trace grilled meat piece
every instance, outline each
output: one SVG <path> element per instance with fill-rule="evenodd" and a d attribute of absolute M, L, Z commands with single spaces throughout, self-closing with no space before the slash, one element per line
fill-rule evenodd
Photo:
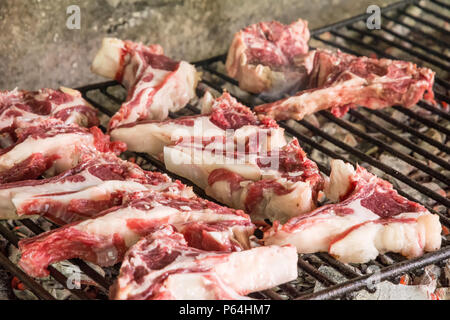
<path fill-rule="evenodd" d="M 240 149 L 233 142 L 230 147 L 226 142 L 217 138 L 208 142 L 204 141 L 200 144 L 178 144 L 165 148 L 164 161 L 168 170 L 188 179 L 206 191 L 208 195 L 227 205 L 236 209 L 241 209 L 250 214 L 254 221 L 268 219 L 285 221 L 292 217 L 309 212 L 316 207 L 318 193 L 323 187 L 323 179 L 315 163 L 309 160 L 296 139 L 292 140 L 289 144 L 280 149 L 274 149 L 269 152 L 259 151 L 259 147 L 246 146 L 241 152 L 226 152 L 230 150 Z"/>
<path fill-rule="evenodd" d="M 22 255 L 19 265 L 30 275 L 36 277 L 43 277 L 48 275 L 47 266 L 52 263 L 76 257 L 95 263 L 101 266 L 111 266 L 121 261 L 126 251 L 142 237 L 150 234 L 163 224 L 172 224 L 182 233 L 186 233 L 191 240 L 191 244 L 205 250 L 226 251 L 238 251 L 249 247 L 249 236 L 254 232 L 254 227 L 248 216 L 241 211 L 229 209 L 199 198 L 186 198 L 175 195 L 155 192 L 148 192 L 147 194 L 141 193 L 136 194 L 136 199 L 123 206 L 111 208 L 88 220 L 73 223 L 52 231 L 47 232 L 33 238 L 22 240 L 19 244 Z"/>
<path fill-rule="evenodd" d="M 355 171 L 351 165 L 335 160 L 332 164 L 332 172 L 330 181 L 326 188 L 326 193 L 329 198 L 340 202 L 323 206 L 306 215 L 293 218 L 284 225 L 276 223 L 270 229 L 265 232 L 264 241 L 266 245 L 276 244 L 280 245 L 291 244 L 297 247 L 298 253 L 328 252 L 342 262 L 351 263 L 364 263 L 376 258 L 380 253 L 391 252 L 399 253 L 409 258 L 421 256 L 425 252 L 434 251 L 440 248 L 441 242 L 441 226 L 438 216 L 430 213 L 427 209 L 417 203 L 408 200 L 400 196 L 393 188 L 391 184 L 369 173 L 359 166 Z"/>
<path fill-rule="evenodd" d="M 0 185 L 0 219 L 11 219 L 28 218 L 34 215 L 44 216 L 55 223 L 61 225 L 89 218 L 111 207 L 123 204 L 129 195 L 138 192 L 150 190 L 180 194 L 187 198 L 194 196 L 192 189 L 185 186 L 178 181 L 174 182 L 166 175 L 156 172 L 144 171 L 136 165 L 130 162 L 124 161 L 112 154 L 99 154 L 94 157 L 83 162 L 74 168 L 66 171 L 55 177 L 38 180 L 29 180 Z"/>
<path fill-rule="evenodd" d="M 43 89 L 34 92 L 30 91 L 18 90 L 0 92 L 0 147 L 5 148 L 15 143 L 17 139 L 15 132 L 17 128 L 25 128 L 45 119 L 58 119 L 62 121 L 66 124 L 77 124 L 84 127 L 98 126 L 99 122 L 96 110 L 82 98 L 81 93 L 75 90 L 63 87 L 58 90 L 48 89 Z"/>
<path fill-rule="evenodd" d="M 312 69 L 313 55 L 309 53 L 308 43 L 310 36 L 307 22 L 300 19 L 288 25 L 284 25 L 276 21 L 256 23 L 236 33 L 228 53 L 226 68 L 229 76 L 238 80 L 241 89 L 254 93 L 263 93 L 278 96 L 287 92 L 295 92 L 303 88 L 307 83 L 308 76 Z"/>
<path fill-rule="evenodd" d="M 44 174 L 47 176 L 53 176 L 76 166 L 80 163 L 94 156 L 100 152 L 113 152 L 118 154 L 125 151 L 126 147 L 124 143 L 120 142 L 110 142 L 109 136 L 103 134 L 99 128 L 95 127 L 88 129 L 80 127 L 76 125 L 68 125 L 57 119 L 48 119 L 39 121 L 32 126 L 24 128 L 16 129 L 17 141 L 7 148 L 0 150 L 0 183 L 7 183 L 30 179 L 34 179 Z"/>
<path fill-rule="evenodd" d="M 149 119 L 162 120 L 166 119 L 170 111 L 175 112 L 183 108 L 195 95 L 195 89 L 199 78 L 194 66 L 184 61 L 175 61 L 163 55 L 163 48 L 158 45 L 145 46 L 141 44 L 110 38 L 105 38 L 101 48 L 94 60 L 92 67 L 92 71 L 97 74 L 120 82 L 128 89 L 128 96 L 126 101 L 110 121 L 109 128 L 111 130 L 121 125 Z"/>
<path fill-rule="evenodd" d="M 373 109 L 379 109 L 396 105 L 401 105 L 405 107 L 411 107 L 423 98 L 433 101 L 434 72 L 427 68 L 420 68 L 410 62 L 385 59 L 374 59 L 366 57 L 358 57 L 338 51 L 334 52 L 323 50 L 318 50 L 315 55 L 313 70 L 310 79 L 309 89 L 299 92 L 295 95 L 275 102 L 256 106 L 255 111 L 259 114 L 271 117 L 277 120 L 285 120 L 290 119 L 301 120 L 306 116 L 321 110 L 330 110 L 335 116 L 342 117 L 351 108 L 362 106 Z"/>
<path fill-rule="evenodd" d="M 111 136 L 113 140 L 118 140 L 127 143 L 128 150 L 137 152 L 146 153 L 155 156 L 159 156 L 164 152 L 164 147 L 170 145 L 183 139 L 185 141 L 197 140 L 212 137 L 229 136 L 233 136 L 233 139 L 245 139 L 247 136 L 264 133 L 268 137 L 267 142 L 268 145 L 272 144 L 277 147 L 282 146 L 286 144 L 283 130 L 272 119 L 263 119 L 259 120 L 253 112 L 247 107 L 239 103 L 230 94 L 226 92 L 220 97 L 215 99 L 207 92 L 202 101 L 202 115 L 188 116 L 163 121 L 147 120 L 123 125 L 111 131 Z"/>
<path fill-rule="evenodd" d="M 272 246 L 256 248 L 239 252 L 209 252 L 189 247 L 182 234 L 176 233 L 173 227 L 166 226 L 140 241 L 129 250 L 122 265 L 120 275 L 112 290 L 111 298 L 121 300 L 223 300 L 245 299 L 244 295 L 254 292 L 267 289 L 295 279 L 297 275 L 297 254 L 295 248 L 290 246 L 284 247 Z"/>

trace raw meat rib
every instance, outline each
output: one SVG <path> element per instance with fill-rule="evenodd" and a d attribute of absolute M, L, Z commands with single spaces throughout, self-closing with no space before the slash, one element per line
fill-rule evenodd
<path fill-rule="evenodd" d="M 251 215 L 253 220 L 269 218 L 284 221 L 290 218 L 310 211 L 316 207 L 317 195 L 323 187 L 323 179 L 315 163 L 309 160 L 296 139 L 281 149 L 276 149 L 269 152 L 260 152 L 258 147 L 255 151 L 247 151 L 250 147 L 241 148 L 244 152 L 234 152 L 240 148 L 233 143 L 229 146 L 218 138 L 209 143 L 205 141 L 201 144 L 178 144 L 165 148 L 164 158 L 166 169 L 190 180 L 206 191 L 208 195 L 227 205 L 236 209 L 242 209 Z"/>
<path fill-rule="evenodd" d="M 0 185 L 0 219 L 9 219 L 28 218 L 33 215 L 41 215 L 60 225 L 86 219 L 95 215 L 102 211 L 114 206 L 120 205 L 126 200 L 128 195 L 141 191 L 152 190 L 177 194 L 188 198 L 194 196 L 192 190 L 178 181 L 174 182 L 166 175 L 156 172 L 149 172 L 141 169 L 133 163 L 121 160 L 112 154 L 100 154 L 55 177 L 42 180 L 30 180 Z"/>
<path fill-rule="evenodd" d="M 280 247 L 276 246 L 260 247 L 244 251 L 231 253 L 219 252 L 209 252 L 189 247 L 182 234 L 176 233 L 173 227 L 166 226 L 153 234 L 141 240 L 129 250 L 122 265 L 120 275 L 111 292 L 111 298 L 118 300 L 224 300 L 245 299 L 244 295 L 254 292 L 271 288 L 297 278 L 297 262 L 298 258 L 295 248 L 291 246 Z"/>
<path fill-rule="evenodd" d="M 121 107 L 118 113 L 112 117 L 109 126 L 110 131 L 120 125 L 150 119 L 163 120 L 167 118 L 169 112 L 175 112 L 183 108 L 195 95 L 195 90 L 198 80 L 198 76 L 195 67 L 184 61 L 175 61 L 163 55 L 163 49 L 158 45 L 146 46 L 128 41 L 106 38 L 92 65 L 92 71 L 99 75 L 119 81 L 127 88 L 128 92 L 127 100 Z"/>
<path fill-rule="evenodd" d="M 51 118 L 59 119 L 68 124 L 77 124 L 81 126 L 88 127 L 97 126 L 99 123 L 96 110 L 83 99 L 81 93 L 75 90 L 63 87 L 58 90 L 48 89 L 44 89 L 34 92 L 18 90 L 0 92 L 0 147 L 5 148 L 16 142 L 15 130 L 18 128 L 25 128 L 30 126 L 30 122 L 34 122 Z"/>
<path fill-rule="evenodd" d="M 111 136 L 113 140 L 124 141 L 127 145 L 128 150 L 158 156 L 163 152 L 164 147 L 178 141 L 182 138 L 186 140 L 195 139 L 201 139 L 211 137 L 232 135 L 237 139 L 244 139 L 247 135 L 266 134 L 269 138 L 267 143 L 279 147 L 286 144 L 283 130 L 273 120 L 264 118 L 260 120 L 253 114 L 249 108 L 239 103 L 230 94 L 226 92 L 220 97 L 215 99 L 207 92 L 202 100 L 202 115 L 181 117 L 160 122 L 149 120 L 123 125 L 111 131 Z"/>
<path fill-rule="evenodd" d="M 361 105 L 373 109 L 379 109 L 396 105 L 410 107 L 416 104 L 422 98 L 433 101 L 433 94 L 434 72 L 426 68 L 419 68 L 414 64 L 410 62 L 382 59 L 374 59 L 366 57 L 358 57 L 340 52 L 332 52 L 320 49 L 315 55 L 313 71 L 310 79 L 309 90 L 301 91 L 294 96 L 271 103 L 258 106 L 254 110 L 259 114 L 269 116 L 277 120 L 285 120 L 290 118 L 300 120 L 306 116 L 321 110 L 328 109 L 336 116 L 343 116 L 351 108 Z"/>
<path fill-rule="evenodd" d="M 249 247 L 249 237 L 255 229 L 248 216 L 242 212 L 229 209 L 199 198 L 187 199 L 179 196 L 154 192 L 150 192 L 146 195 L 139 193 L 136 199 L 123 206 L 110 209 L 105 211 L 93 218 L 80 222 L 73 223 L 30 239 L 23 240 L 19 243 L 22 254 L 20 262 L 21 267 L 29 274 L 36 277 L 46 276 L 48 272 L 46 268 L 49 264 L 67 259 L 78 257 L 102 266 L 111 266 L 121 261 L 127 249 L 137 242 L 140 238 L 151 233 L 158 227 L 164 224 L 172 224 L 183 233 L 185 230 L 192 235 L 192 224 L 196 223 L 194 228 L 199 231 L 193 239 L 193 245 L 200 245 L 203 250 L 215 250 L 238 251 Z M 199 230 L 199 221 L 206 227 Z"/>
<path fill-rule="evenodd" d="M 341 202 L 320 207 L 311 213 L 300 217 L 293 218 L 282 226 L 278 223 L 274 223 L 273 227 L 265 232 L 264 243 L 268 245 L 275 244 L 281 245 L 292 244 L 296 246 L 299 253 L 328 252 L 342 262 L 351 263 L 364 263 L 376 258 L 379 253 L 390 252 L 399 253 L 409 258 L 420 256 L 425 252 L 432 251 L 439 249 L 441 244 L 441 227 L 438 216 L 430 213 L 427 209 L 417 203 L 408 200 L 402 197 L 395 191 L 390 183 L 376 177 L 360 167 L 355 171 L 351 165 L 335 160 L 332 164 L 332 172 L 329 183 L 325 189 L 327 197 Z"/>
<path fill-rule="evenodd" d="M 254 93 L 260 93 L 264 92 L 278 95 L 290 91 L 296 92 L 307 84 L 307 77 L 312 68 L 314 55 L 309 53 L 308 43 L 310 36 L 307 22 L 300 19 L 289 25 L 284 25 L 276 21 L 254 24 L 240 31 L 235 35 L 229 51 L 226 63 L 226 68 L 229 75 L 238 80 L 241 89 Z"/>
<path fill-rule="evenodd" d="M 0 150 L 0 183 L 5 183 L 18 181 L 28 179 L 34 179 L 45 173 L 49 176 L 57 174 L 74 167 L 80 162 L 92 156 L 93 153 L 102 152 L 109 152 L 122 153 L 127 147 L 121 142 L 110 142 L 109 137 L 103 134 L 96 126 L 89 129 L 82 128 L 76 125 L 66 125 L 62 121 L 55 119 L 47 119 L 39 122 L 38 125 L 25 128 L 17 129 L 16 134 L 18 138 L 16 142 L 7 148 Z"/>

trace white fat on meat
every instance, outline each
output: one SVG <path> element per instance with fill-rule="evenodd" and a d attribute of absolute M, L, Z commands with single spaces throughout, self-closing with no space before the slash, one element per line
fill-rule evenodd
<path fill-rule="evenodd" d="M 304 253 L 327 252 L 331 241 L 338 235 L 344 232 L 353 226 L 358 225 L 367 221 L 376 220 L 379 218 L 376 214 L 365 208 L 360 205 L 360 200 L 356 200 L 348 204 L 348 208 L 354 210 L 357 214 L 338 216 L 333 209 L 332 205 L 319 208 L 312 215 L 299 218 L 297 223 L 294 223 L 295 218 L 287 222 L 287 225 L 293 224 L 295 227 L 291 229 L 282 227 L 276 231 L 271 230 L 267 232 L 264 242 L 266 244 L 276 244 L 281 245 L 290 244 L 295 245 L 299 253 Z"/>
<path fill-rule="evenodd" d="M 95 57 L 91 67 L 92 72 L 106 78 L 115 79 L 117 73 L 121 67 L 121 60 L 124 48 L 124 42 L 121 40 L 113 38 L 104 38 L 102 44 L 101 48 Z"/>
<path fill-rule="evenodd" d="M 442 228 L 437 215 L 428 214 L 406 213 L 401 216 L 405 219 L 411 218 L 417 221 L 413 223 L 396 222 L 395 220 L 385 223 L 369 222 L 351 232 L 342 239 L 332 243 L 329 249 L 330 254 L 343 262 L 360 263 L 364 263 L 376 258 L 380 253 L 393 252 L 398 253 L 408 258 L 413 258 L 421 256 L 424 252 L 428 252 L 438 250 L 441 244 L 441 237 L 440 233 Z"/>
<path fill-rule="evenodd" d="M 49 183 L 39 184 L 38 185 L 34 184 L 22 186 L 21 185 L 11 184 L 11 187 L 7 187 L 0 189 L 0 219 L 12 219 L 17 218 L 16 209 L 26 199 L 30 199 L 36 197 L 40 197 L 40 195 L 61 193 L 62 192 L 74 192 L 95 186 L 100 184 L 104 181 L 86 172 L 82 172 L 83 182 L 73 182 L 68 180 L 63 182 L 54 182 L 50 180 Z"/>
<path fill-rule="evenodd" d="M 129 194 L 146 191 L 150 190 L 145 185 L 131 181 L 105 181 L 100 184 L 88 187 L 78 191 L 60 195 L 57 194 L 53 195 L 36 196 L 30 197 L 30 195 L 20 193 L 11 198 L 13 208 L 20 208 L 28 204 L 32 204 L 37 201 L 45 201 L 57 203 L 63 205 L 68 205 L 73 200 L 84 200 L 95 201 L 108 200 L 112 194 L 116 192 L 129 193 Z M 79 220 L 79 217 L 74 217 L 73 221 L 67 221 L 68 223 Z M 23 217 L 29 217 L 28 215 Z M 60 218 L 57 215 L 56 218 Z"/>
<path fill-rule="evenodd" d="M 238 174 L 249 180 L 260 180 L 261 176 L 261 170 L 255 161 L 256 155 L 250 155 L 248 162 L 243 160 L 242 162 L 232 161 L 235 159 L 227 159 L 221 154 L 214 154 L 209 151 L 180 147 L 179 145 L 174 147 L 164 147 L 164 160 L 166 168 L 170 171 L 178 175 L 185 177 L 204 189 L 208 186 L 208 178 L 211 172 L 217 169 L 225 169 Z"/>
<path fill-rule="evenodd" d="M 346 195 L 349 192 L 351 180 L 350 179 L 355 175 L 355 171 L 354 167 L 350 164 L 345 162 L 333 159 L 331 162 L 331 166 L 333 169 L 330 174 L 330 176 L 325 183 L 325 187 L 324 191 L 327 196 L 327 198 L 333 202 L 338 202 L 342 196 Z"/>
<path fill-rule="evenodd" d="M 112 130 L 111 137 L 113 140 L 126 142 L 128 150 L 136 152 L 145 153 L 155 156 L 161 155 L 165 146 L 172 144 L 181 138 L 196 137 L 206 137 L 221 136 L 225 135 L 225 131 L 212 123 L 209 119 L 209 116 L 202 116 L 200 117 L 193 117 L 193 126 L 183 124 L 178 121 L 174 121 L 139 123 L 133 126 L 127 127 L 122 127 Z"/>
<path fill-rule="evenodd" d="M 268 218 L 272 221 L 276 220 L 281 221 L 286 221 L 291 218 L 300 214 L 309 212 L 316 208 L 316 200 L 314 197 L 312 187 L 309 182 L 304 182 L 300 181 L 293 183 L 287 182 L 285 179 L 275 180 L 288 189 L 292 191 L 284 195 L 278 195 L 271 190 L 263 194 L 264 199 L 257 210 L 255 215 L 251 217 L 256 220 L 263 220 Z"/>
<path fill-rule="evenodd" d="M 11 168 L 15 165 L 27 159 L 31 154 L 40 153 L 45 156 L 49 156 L 57 154 L 61 157 L 55 161 L 54 167 L 56 172 L 62 172 L 75 166 L 78 161 L 79 149 L 86 148 L 83 146 L 88 146 L 93 144 L 93 137 L 90 135 L 81 135 L 77 133 L 73 134 L 61 134 L 54 137 L 46 138 L 43 144 L 44 139 L 30 137 L 23 142 L 17 145 L 10 151 L 0 157 L 0 171 L 6 170 Z"/>
<path fill-rule="evenodd" d="M 121 272 L 112 292 L 112 299 L 129 300 L 171 299 L 178 300 L 193 299 L 198 300 L 241 299 L 249 293 L 267 289 L 295 279 L 297 275 L 297 254 L 294 247 L 280 247 L 276 246 L 260 247 L 235 253 L 209 252 L 189 247 L 181 234 L 177 234 L 173 227 L 167 226 L 142 240 L 130 249 L 121 268 Z"/>

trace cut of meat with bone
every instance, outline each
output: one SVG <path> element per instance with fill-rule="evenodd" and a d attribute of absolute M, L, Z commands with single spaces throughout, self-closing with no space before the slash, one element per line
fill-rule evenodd
<path fill-rule="evenodd" d="M 81 93 L 75 90 L 67 88 L 60 88 L 60 90 L 44 89 L 35 92 L 19 90 L 0 92 L 0 147 L 5 148 L 14 143 L 17 138 L 14 133 L 17 128 L 25 128 L 30 126 L 30 122 L 34 122 L 51 118 L 62 120 L 65 124 L 77 124 L 84 127 L 98 126 L 99 122 L 96 110 L 83 99 Z"/>
<path fill-rule="evenodd" d="M 225 204 L 234 208 L 244 210 L 251 215 L 254 220 L 270 218 L 285 221 L 290 218 L 313 210 L 316 206 L 318 192 L 323 189 L 323 179 L 315 163 L 308 159 L 305 153 L 295 139 L 284 147 L 267 152 L 235 152 L 234 142 L 230 148 L 220 140 L 209 143 L 204 142 L 200 145 L 190 144 L 184 145 L 180 143 L 174 146 L 165 148 L 164 160 L 167 169 L 190 180 L 206 191 L 208 195 Z M 232 149 L 231 154 L 226 151 Z"/>
<path fill-rule="evenodd" d="M 127 249 L 137 242 L 140 238 L 152 233 L 158 227 L 165 224 L 172 224 L 181 232 L 187 232 L 194 245 L 199 245 L 201 249 L 212 250 L 238 251 L 249 247 L 249 236 L 254 232 L 254 227 L 248 216 L 241 211 L 229 209 L 199 198 L 193 198 L 189 199 L 174 195 L 152 192 L 145 194 L 139 192 L 136 199 L 123 206 L 112 208 L 101 213 L 95 217 L 81 222 L 77 222 L 20 242 L 20 247 L 22 254 L 20 265 L 30 275 L 40 277 L 48 275 L 47 266 L 52 263 L 76 257 L 104 266 L 110 266 L 121 261 Z"/>
<path fill-rule="evenodd" d="M 114 152 L 118 154 L 125 151 L 126 147 L 124 143 L 120 142 L 110 142 L 109 137 L 103 134 L 96 126 L 89 129 L 82 128 L 76 125 L 67 125 L 59 120 L 53 119 L 41 120 L 38 125 L 15 130 L 18 138 L 15 143 L 7 148 L 0 150 L 0 183 L 5 183 L 18 181 L 28 179 L 34 179 L 45 173 L 46 175 L 51 176 L 72 168 L 89 157 L 98 152 Z"/>
<path fill-rule="evenodd" d="M 341 161 L 333 161 L 331 179 L 325 190 L 330 199 L 340 199 L 339 203 L 326 205 L 317 209 L 311 213 L 300 217 L 293 218 L 284 225 L 277 223 L 265 233 L 264 241 L 265 245 L 276 244 L 280 245 L 291 244 L 296 246 L 299 253 L 327 252 L 343 262 L 352 263 L 364 263 L 376 258 L 379 253 L 392 252 L 399 253 L 409 258 L 420 256 L 425 252 L 434 251 L 440 248 L 441 242 L 441 226 L 438 216 L 433 214 L 417 203 L 408 200 L 400 196 L 387 181 L 381 180 L 360 167 L 355 171 L 352 166 L 345 164 Z"/>
<path fill-rule="evenodd" d="M 296 92 L 307 84 L 308 75 L 312 68 L 314 55 L 309 53 L 308 43 L 310 36 L 307 22 L 300 19 L 289 25 L 284 25 L 276 21 L 254 24 L 240 31 L 235 35 L 229 51 L 226 63 L 226 68 L 229 75 L 238 80 L 241 89 L 254 93 L 267 93 L 280 95 L 285 92 L 291 91 Z"/>
<path fill-rule="evenodd" d="M 124 161 L 111 154 L 100 154 L 55 177 L 41 180 L 30 180 L 0 185 L 0 219 L 9 219 L 28 218 L 34 215 L 44 216 L 55 223 L 61 225 L 89 218 L 111 207 L 123 204 L 128 195 L 148 190 L 173 193 L 189 198 L 194 196 L 192 190 L 177 181 L 173 182 L 168 176 L 157 172 L 144 171 L 131 162 Z"/>
<path fill-rule="evenodd" d="M 273 145 L 278 148 L 286 144 L 283 130 L 271 119 L 259 119 L 249 108 L 241 104 L 227 92 L 217 99 L 213 99 L 208 91 L 202 101 L 202 115 L 181 117 L 164 121 L 153 121 L 151 120 L 123 125 L 111 131 L 111 136 L 113 140 L 124 141 L 127 145 L 128 150 L 158 156 L 163 152 L 164 147 L 172 144 L 182 139 L 188 140 L 195 139 L 201 139 L 219 136 L 233 136 L 233 139 L 244 139 L 249 136 L 263 135 L 267 137 L 267 145 Z"/>
<path fill-rule="evenodd" d="M 172 226 L 166 226 L 140 241 L 129 250 L 122 265 L 120 275 L 111 292 L 111 298 L 119 300 L 224 300 L 245 299 L 245 295 L 257 291 L 265 290 L 295 279 L 297 275 L 297 254 L 295 248 L 290 246 L 282 247 L 275 246 L 261 247 L 234 253 L 204 251 L 190 247 L 181 233 L 176 233 Z"/>
<path fill-rule="evenodd" d="M 120 125 L 150 119 L 163 120 L 167 118 L 169 112 L 175 112 L 186 106 L 189 101 L 195 97 L 195 90 L 198 80 L 198 75 L 194 66 L 184 61 L 178 62 L 164 56 L 162 48 L 158 45 L 146 46 L 128 41 L 106 38 L 92 65 L 92 72 L 119 81 L 128 89 L 127 101 L 123 104 L 118 112 L 110 121 L 109 128 L 113 129 Z"/>
<path fill-rule="evenodd" d="M 277 120 L 295 119 L 300 120 L 306 116 L 321 110 L 329 109 L 335 116 L 343 116 L 351 108 L 359 105 L 373 109 L 379 109 L 396 105 L 410 107 L 416 104 L 422 98 L 433 101 L 433 94 L 434 72 L 426 68 L 418 68 L 414 63 L 385 59 L 374 59 L 366 57 L 358 57 L 340 52 L 332 52 L 324 50 L 318 50 L 315 56 L 313 69 L 308 90 L 301 91 L 294 96 L 271 103 L 258 106 L 254 109 L 258 114 L 269 116 Z"/>

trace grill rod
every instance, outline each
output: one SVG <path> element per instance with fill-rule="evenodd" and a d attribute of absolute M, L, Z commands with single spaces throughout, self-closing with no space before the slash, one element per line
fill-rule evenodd
<path fill-rule="evenodd" d="M 318 300 L 333 299 L 344 295 L 349 292 L 354 292 L 365 288 L 369 285 L 378 283 L 400 275 L 412 269 L 419 269 L 450 258 L 450 251 L 447 247 L 433 253 L 428 253 L 419 258 L 405 261 L 384 268 L 377 273 L 364 275 L 357 279 L 347 281 L 334 286 L 330 288 L 325 292 L 320 292 L 304 295 L 295 300 Z"/>

